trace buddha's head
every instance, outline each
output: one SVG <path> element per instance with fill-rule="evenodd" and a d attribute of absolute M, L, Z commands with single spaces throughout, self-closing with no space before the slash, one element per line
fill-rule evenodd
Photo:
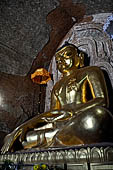
<path fill-rule="evenodd" d="M 62 73 L 66 73 L 73 69 L 77 69 L 79 66 L 83 66 L 83 61 L 84 59 L 83 52 L 80 52 L 79 54 L 77 47 L 72 44 L 67 44 L 61 47 L 61 48 L 57 50 L 56 55 L 56 61 L 58 70 Z"/>

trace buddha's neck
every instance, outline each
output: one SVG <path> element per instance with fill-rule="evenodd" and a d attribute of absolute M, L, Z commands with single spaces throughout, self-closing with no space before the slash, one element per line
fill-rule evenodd
<path fill-rule="evenodd" d="M 73 68 L 69 70 L 66 70 L 63 74 L 63 76 L 68 76 L 74 73 L 78 70 L 76 67 Z"/>

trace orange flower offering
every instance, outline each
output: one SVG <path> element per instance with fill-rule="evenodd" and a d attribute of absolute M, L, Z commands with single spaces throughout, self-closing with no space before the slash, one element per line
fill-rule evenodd
<path fill-rule="evenodd" d="M 38 68 L 32 75 L 31 73 L 31 78 L 34 83 L 41 84 L 47 84 L 48 81 L 51 80 L 51 75 L 46 69 L 42 68 Z"/>

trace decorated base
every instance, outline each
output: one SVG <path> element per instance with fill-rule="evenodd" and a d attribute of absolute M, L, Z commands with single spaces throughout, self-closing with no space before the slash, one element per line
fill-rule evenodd
<path fill-rule="evenodd" d="M 100 143 L 98 144 L 86 145 L 82 146 L 78 146 L 59 148 L 50 148 L 46 150 L 39 150 L 33 149 L 28 151 L 24 151 L 13 153 L 9 153 L 2 155 L 0 155 L 0 164 L 3 164 L 5 160 L 9 160 L 13 162 L 15 164 L 19 164 L 17 163 L 22 162 L 23 166 L 27 168 L 24 169 L 27 169 L 32 167 L 35 165 L 43 163 L 44 164 L 51 166 L 59 166 L 59 169 L 67 169 L 72 170 L 76 167 L 78 167 L 78 169 L 76 170 L 97 170 L 104 169 L 108 170 L 110 167 L 110 170 L 112 170 L 113 168 L 113 143 Z"/>

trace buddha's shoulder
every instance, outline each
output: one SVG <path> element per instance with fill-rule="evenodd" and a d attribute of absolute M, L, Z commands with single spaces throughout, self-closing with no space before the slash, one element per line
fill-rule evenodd
<path fill-rule="evenodd" d="M 59 88 L 60 89 L 66 84 L 66 80 L 68 80 L 68 77 L 62 77 L 61 79 L 56 82 L 53 88 L 53 92 L 54 91 L 58 90 L 59 92 Z"/>
<path fill-rule="evenodd" d="M 93 73 L 97 74 L 95 73 L 102 73 L 102 69 L 101 71 L 100 67 L 96 66 L 88 66 L 83 68 L 82 69 L 81 67 L 80 72 L 90 73 L 89 74 L 93 72 Z"/>

